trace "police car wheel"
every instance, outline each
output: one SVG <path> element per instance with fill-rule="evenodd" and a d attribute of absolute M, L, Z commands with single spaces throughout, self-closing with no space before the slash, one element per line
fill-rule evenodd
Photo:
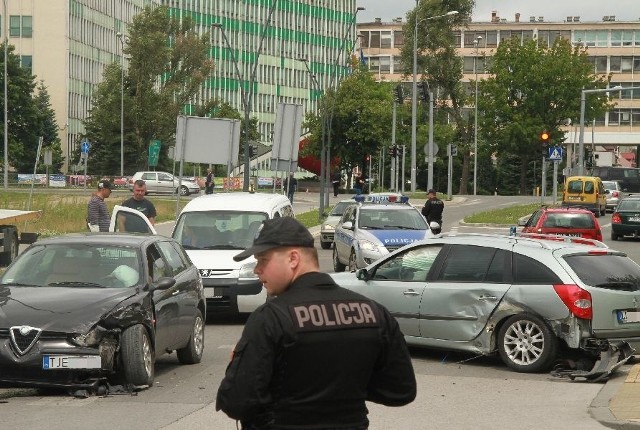
<path fill-rule="evenodd" d="M 350 271 L 354 271 L 358 269 L 357 264 L 357 258 L 355 252 L 355 250 L 352 250 L 350 255 L 349 262 L 349 269 Z"/>
<path fill-rule="evenodd" d="M 346 266 L 340 262 L 338 256 L 337 249 L 334 245 L 333 254 L 333 261 L 334 271 L 337 272 L 342 272 L 345 270 Z"/>

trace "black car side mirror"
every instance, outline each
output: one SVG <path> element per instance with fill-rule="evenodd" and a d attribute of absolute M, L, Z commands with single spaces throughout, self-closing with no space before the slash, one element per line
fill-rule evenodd
<path fill-rule="evenodd" d="M 150 285 L 150 291 L 159 290 L 165 290 L 171 288 L 176 282 L 175 278 L 169 277 L 163 277 L 159 279 L 158 280 L 158 281 Z"/>
<path fill-rule="evenodd" d="M 356 271 L 356 275 L 357 279 L 361 280 L 366 281 L 369 279 L 369 274 L 367 270 L 368 269 L 363 268 Z"/>

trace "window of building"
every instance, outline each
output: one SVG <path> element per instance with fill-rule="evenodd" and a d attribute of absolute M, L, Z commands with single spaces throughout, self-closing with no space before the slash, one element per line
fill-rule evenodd
<path fill-rule="evenodd" d="M 625 56 L 621 57 L 621 63 L 620 72 L 625 73 L 629 73 L 632 71 L 633 65 L 633 57 L 629 56 Z"/>
<path fill-rule="evenodd" d="M 495 31 L 487 31 L 486 33 L 485 46 L 488 47 L 495 47 L 497 46 L 498 38 L 497 31 L 493 30 Z"/>
<path fill-rule="evenodd" d="M 621 70 L 621 57 L 619 56 L 611 56 L 610 58 L 609 56 L 610 70 L 612 72 L 620 72 Z"/>
<path fill-rule="evenodd" d="M 372 48 L 380 48 L 380 32 L 378 31 L 371 31 L 370 34 L 370 43 L 369 47 Z"/>
<path fill-rule="evenodd" d="M 629 46 L 633 46 L 634 36 L 634 30 L 620 30 L 616 31 L 611 31 L 611 47 Z"/>
<path fill-rule="evenodd" d="M 403 59 L 399 56 L 394 56 L 393 59 L 393 73 L 397 74 L 401 74 L 405 72 L 404 66 L 402 60 Z"/>
<path fill-rule="evenodd" d="M 30 16 L 22 16 L 22 21 L 21 36 L 27 38 L 31 38 L 32 36 L 32 17 Z"/>
<path fill-rule="evenodd" d="M 20 16 L 10 16 L 9 29 L 9 35 L 12 37 L 19 37 L 20 35 Z"/>
<path fill-rule="evenodd" d="M 21 67 L 27 69 L 31 71 L 32 69 L 32 56 L 30 55 L 22 55 L 21 58 Z"/>
<path fill-rule="evenodd" d="M 468 48 L 472 48 L 475 47 L 474 42 L 478 36 L 482 36 L 482 38 L 479 42 L 478 45 L 479 47 L 483 47 L 485 42 L 484 41 L 484 32 L 478 32 L 468 31 L 464 33 L 464 47 Z"/>
<path fill-rule="evenodd" d="M 584 30 L 586 31 L 575 31 L 573 43 L 583 43 L 587 46 L 594 47 L 608 47 L 608 31 Z"/>
<path fill-rule="evenodd" d="M 461 32 L 459 31 L 454 31 L 452 34 L 453 42 L 453 46 L 457 48 L 460 48 L 461 44 Z"/>
<path fill-rule="evenodd" d="M 380 35 L 380 48 L 384 48 L 388 49 L 392 47 L 391 40 L 391 31 L 382 31 Z"/>
<path fill-rule="evenodd" d="M 380 65 L 379 58 L 377 57 L 369 57 L 368 60 L 369 71 L 377 73 L 379 71 Z"/>
<path fill-rule="evenodd" d="M 403 31 L 394 31 L 394 47 L 399 48 L 397 47 L 402 47 L 404 44 L 404 35 Z"/>
<path fill-rule="evenodd" d="M 387 74 L 389 74 L 391 70 L 391 57 L 385 56 L 381 56 L 383 57 L 379 57 L 380 71 L 380 73 Z"/>
<path fill-rule="evenodd" d="M 359 33 L 363 36 L 361 37 L 360 38 L 360 43 L 363 48 L 368 48 L 369 46 L 369 36 L 370 32 L 368 31 L 362 31 Z"/>
<path fill-rule="evenodd" d="M 605 56 L 595 56 L 594 58 L 595 70 L 596 73 L 606 73 L 607 71 L 607 57 Z"/>

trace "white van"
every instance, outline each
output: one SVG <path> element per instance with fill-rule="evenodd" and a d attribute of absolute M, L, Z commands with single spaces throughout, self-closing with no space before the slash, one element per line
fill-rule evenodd
<path fill-rule="evenodd" d="M 188 203 L 181 212 L 172 233 L 172 237 L 182 244 L 190 258 L 199 270 L 204 285 L 208 316 L 241 313 L 250 313 L 266 301 L 266 294 L 259 279 L 253 272 L 257 261 L 252 257 L 237 263 L 232 257 L 251 246 L 259 228 L 264 220 L 285 216 L 294 216 L 293 208 L 287 197 L 279 194 L 235 192 L 199 196 Z"/>

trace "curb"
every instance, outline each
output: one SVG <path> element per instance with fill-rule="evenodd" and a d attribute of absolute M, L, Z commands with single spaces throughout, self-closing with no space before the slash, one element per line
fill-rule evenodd
<path fill-rule="evenodd" d="M 640 365 L 635 365 L 630 372 L 620 372 L 616 373 L 608 380 L 589 406 L 589 413 L 592 418 L 607 427 L 615 429 L 640 429 L 640 422 L 631 421 L 618 419 L 611 410 L 610 405 L 612 401 L 625 384 L 629 373 L 635 369 L 640 369 Z"/>

